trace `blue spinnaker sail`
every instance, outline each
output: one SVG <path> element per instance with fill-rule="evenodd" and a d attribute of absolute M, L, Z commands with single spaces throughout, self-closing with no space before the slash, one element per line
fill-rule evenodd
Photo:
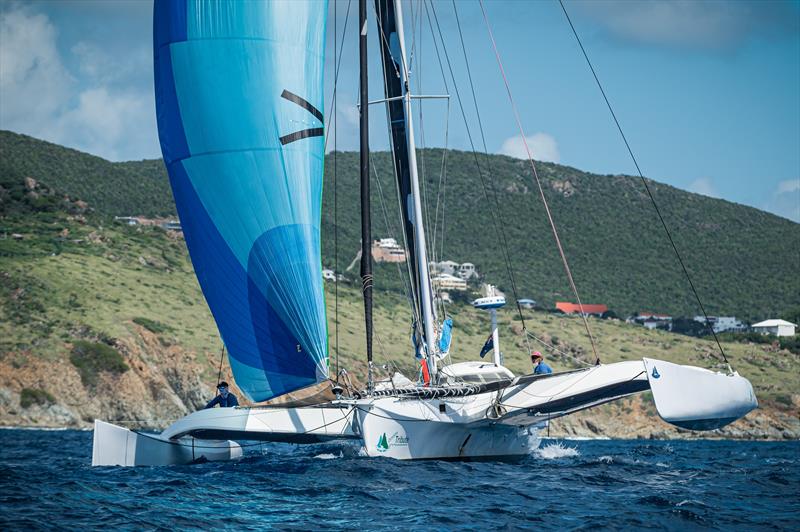
<path fill-rule="evenodd" d="M 320 220 L 324 150 L 323 129 L 323 69 L 327 2 L 318 0 L 260 1 L 220 0 L 156 0 L 154 8 L 155 89 L 158 126 L 162 151 L 194 269 L 225 344 L 237 384 L 252 401 L 260 401 L 322 381 L 328 377 L 327 334 L 320 257 Z"/>

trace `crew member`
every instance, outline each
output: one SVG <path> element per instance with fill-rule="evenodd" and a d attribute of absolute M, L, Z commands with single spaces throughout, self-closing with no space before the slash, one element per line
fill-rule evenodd
<path fill-rule="evenodd" d="M 531 354 L 531 360 L 534 367 L 534 374 L 549 374 L 553 373 L 552 368 L 543 361 L 543 357 L 540 352 L 536 351 Z"/>
<path fill-rule="evenodd" d="M 227 382 L 223 381 L 217 385 L 218 395 L 205 406 L 205 409 L 212 408 L 217 405 L 218 405 L 222 408 L 240 406 L 235 395 L 229 391 Z"/>

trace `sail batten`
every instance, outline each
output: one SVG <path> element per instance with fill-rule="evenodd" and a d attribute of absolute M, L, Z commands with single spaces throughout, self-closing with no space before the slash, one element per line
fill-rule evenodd
<path fill-rule="evenodd" d="M 234 0 L 156 0 L 154 10 L 154 45 L 156 100 L 160 142 L 193 266 L 228 352 L 237 386 L 252 400 L 260 401 L 325 380 L 328 374 L 327 335 L 321 273 L 320 230 L 323 158 L 323 78 L 326 2 L 299 0 L 288 2 L 241 2 Z"/>

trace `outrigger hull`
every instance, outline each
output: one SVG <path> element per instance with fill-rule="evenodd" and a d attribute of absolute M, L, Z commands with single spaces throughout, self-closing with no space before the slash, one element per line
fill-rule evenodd
<path fill-rule="evenodd" d="M 530 375 L 479 386 L 396 389 L 363 399 L 344 399 L 317 406 L 232 408 L 203 410 L 189 415 L 173 424 L 159 435 L 145 435 L 99 421 L 95 425 L 93 465 L 159 465 L 230 459 L 242 456 L 242 448 L 232 440 L 247 440 L 298 443 L 314 443 L 342 439 L 361 440 L 367 456 L 401 459 L 462 459 L 518 456 L 527 454 L 538 446 L 537 430 L 550 420 L 647 390 L 652 390 L 658 411 L 663 419 L 680 427 L 707 430 L 721 427 L 745 415 L 758 406 L 750 382 L 736 374 L 727 374 L 650 359 L 627 361 L 549 375 Z"/>

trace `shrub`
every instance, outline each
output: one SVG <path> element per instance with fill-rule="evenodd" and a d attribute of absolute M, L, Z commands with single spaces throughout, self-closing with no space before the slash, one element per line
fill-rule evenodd
<path fill-rule="evenodd" d="M 42 405 L 51 404 L 55 402 L 54 398 L 51 394 L 44 390 L 27 388 L 24 387 L 20 395 L 20 403 L 21 407 L 26 409 L 35 404 L 38 405 Z"/>
<path fill-rule="evenodd" d="M 158 321 L 142 317 L 137 317 L 133 319 L 133 322 L 145 328 L 151 332 L 157 334 L 163 333 L 172 330 L 172 328 Z"/>
<path fill-rule="evenodd" d="M 73 348 L 70 355 L 70 361 L 77 368 L 84 386 L 94 386 L 97 381 L 98 374 L 104 371 L 117 374 L 121 374 L 129 369 L 123 358 L 114 348 L 102 343 L 97 343 L 80 340 L 73 341 Z"/>

